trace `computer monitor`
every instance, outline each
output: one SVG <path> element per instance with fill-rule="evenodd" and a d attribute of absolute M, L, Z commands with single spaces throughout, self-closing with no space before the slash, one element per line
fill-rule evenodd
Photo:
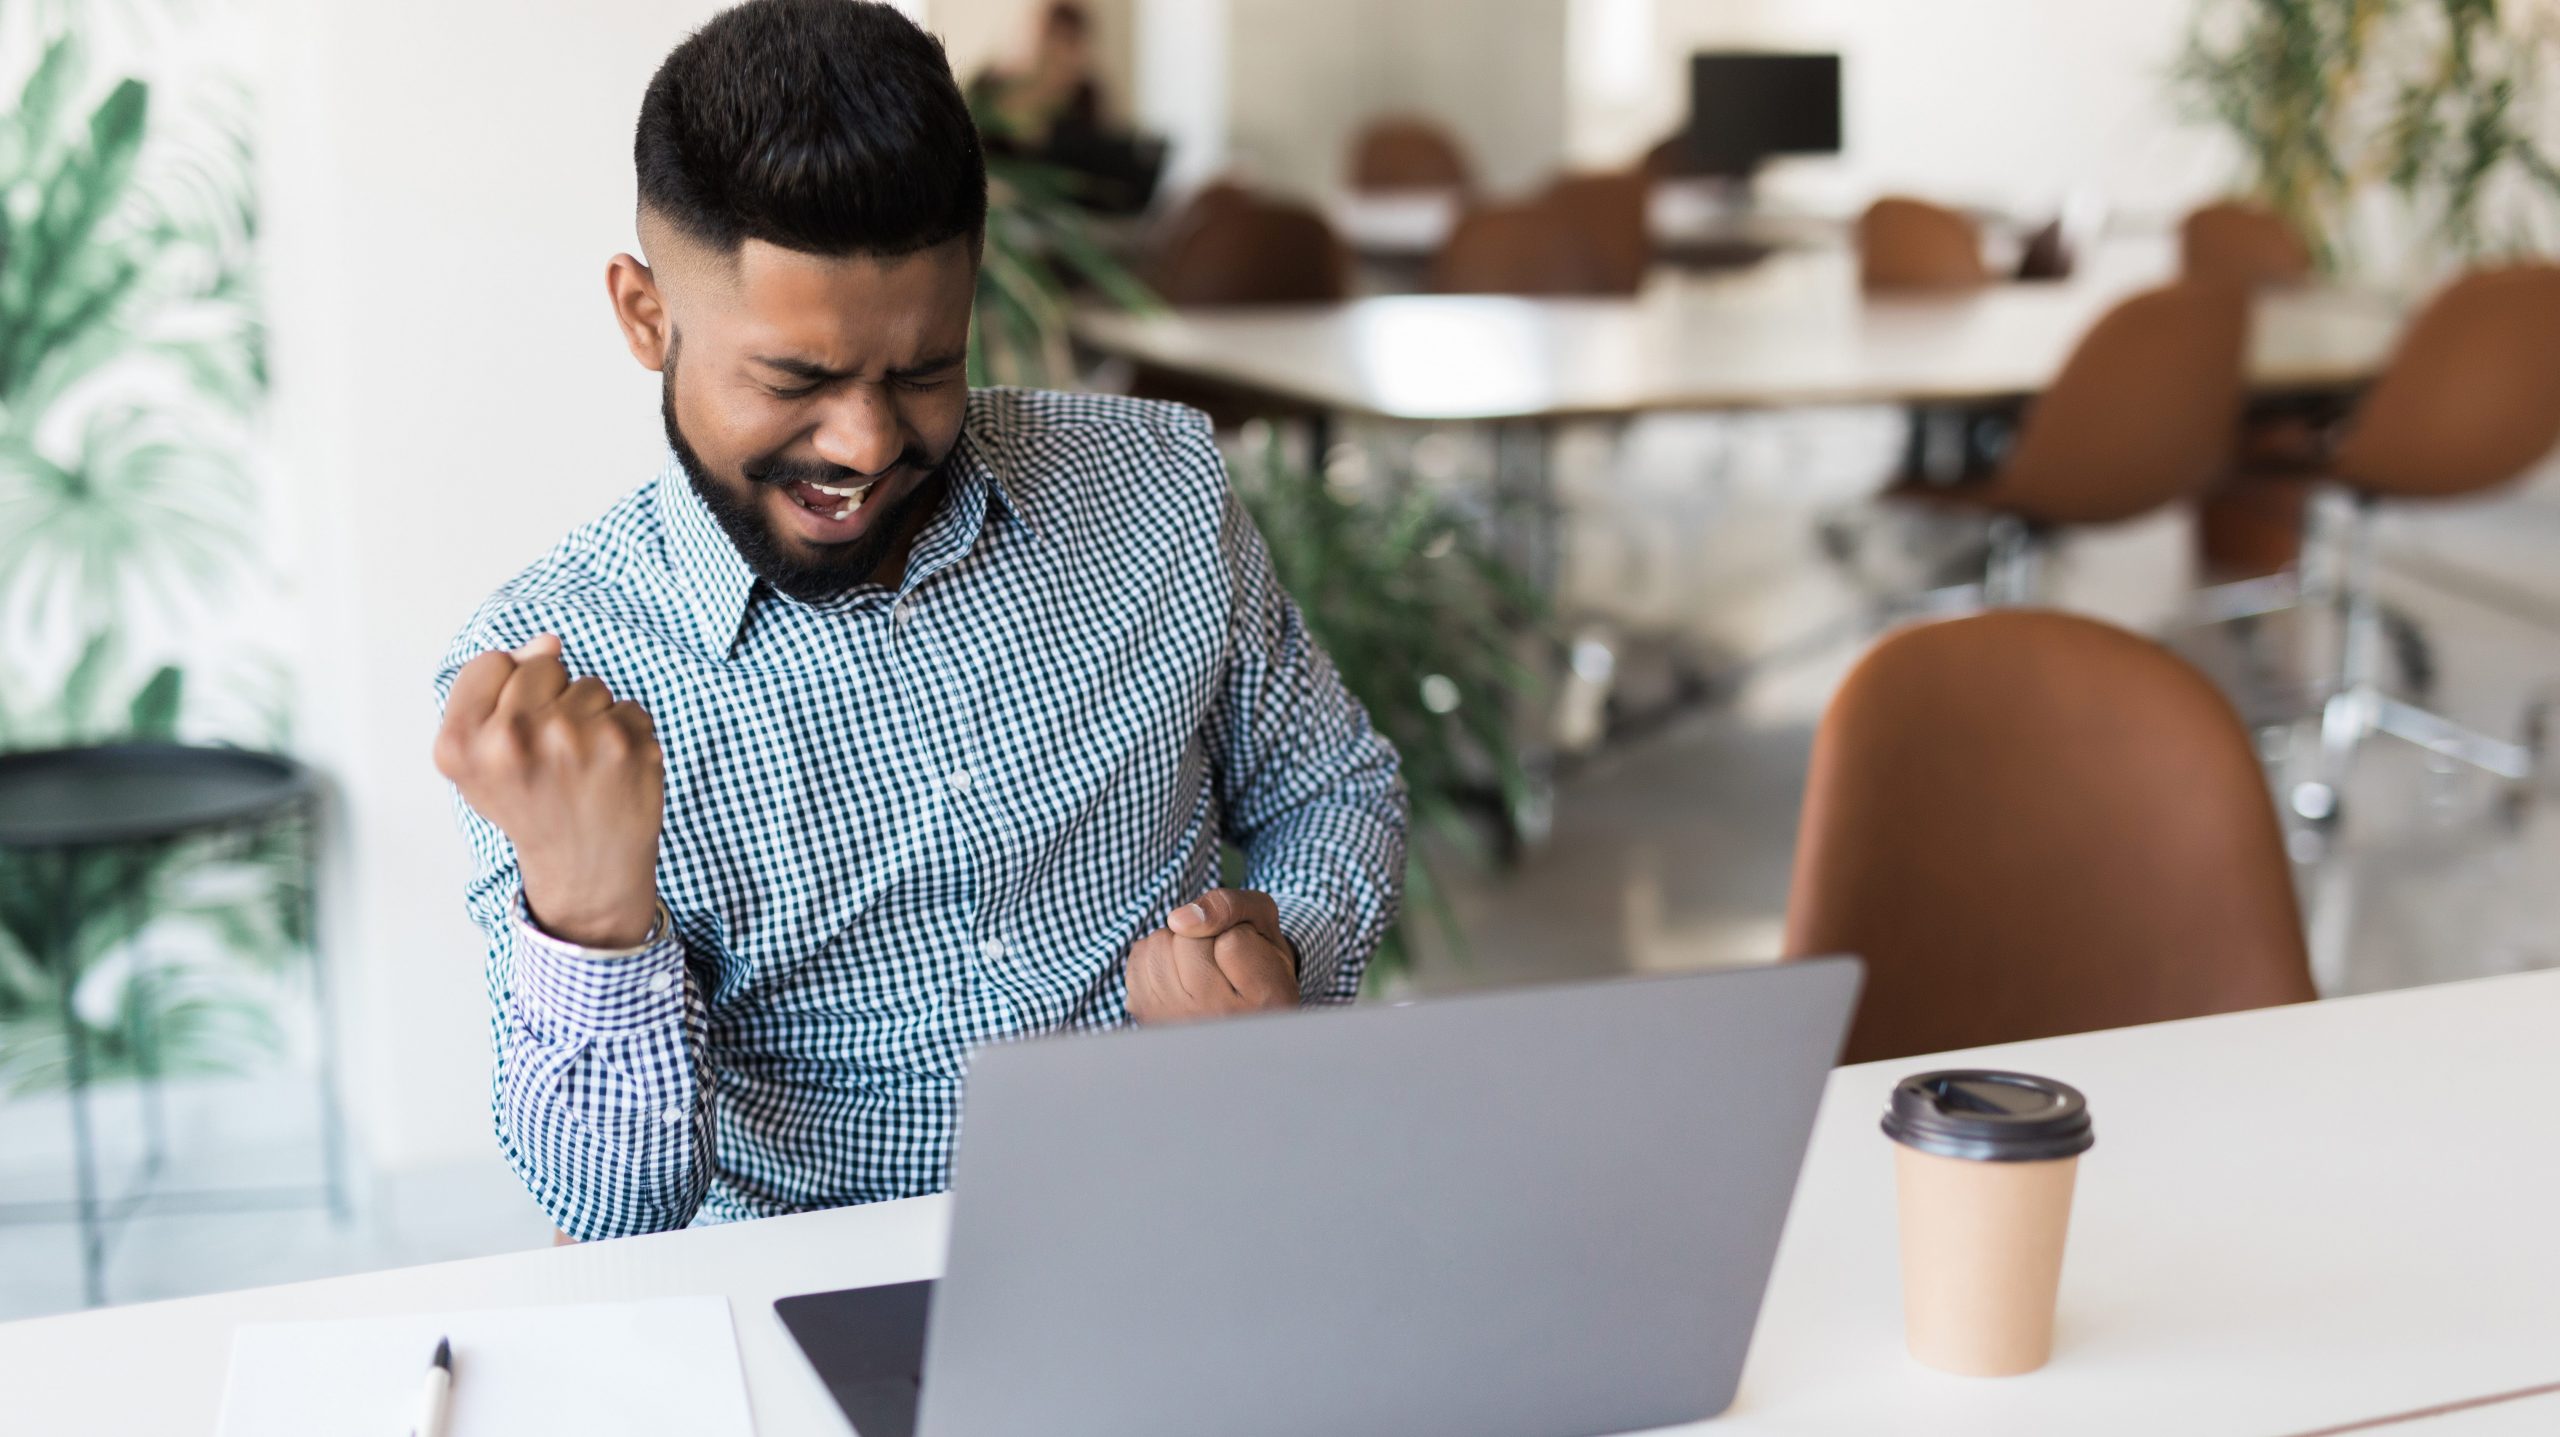
<path fill-rule="evenodd" d="M 1746 177 L 1769 156 L 1838 153 L 1841 147 L 1840 62 L 1838 54 L 1731 51 L 1694 53 L 1691 64 L 1691 109 L 1687 140 L 1688 159 L 1699 173 Z"/>

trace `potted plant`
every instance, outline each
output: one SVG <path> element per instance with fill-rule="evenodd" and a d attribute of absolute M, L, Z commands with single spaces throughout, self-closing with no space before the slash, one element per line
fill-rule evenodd
<path fill-rule="evenodd" d="M 2367 207 L 2396 204 L 2397 218 L 2417 243 L 2419 261 L 2439 257 L 2465 262 L 2501 255 L 2550 251 L 2560 239 L 2560 167 L 2544 140 L 2554 132 L 2543 87 L 2560 57 L 2560 13 L 2522 0 L 2203 0 L 2173 81 L 2193 112 L 2227 132 L 2242 153 L 2242 189 L 2289 219 L 2328 271 L 2349 267 L 2351 232 Z"/>

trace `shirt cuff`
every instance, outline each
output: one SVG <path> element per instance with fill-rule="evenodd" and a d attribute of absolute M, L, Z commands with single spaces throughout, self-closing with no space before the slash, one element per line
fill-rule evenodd
<path fill-rule="evenodd" d="M 530 1016 L 538 1013 L 556 1027 L 592 1034 L 632 1032 L 682 1020 L 685 980 L 684 950 L 662 901 L 648 941 L 630 950 L 592 950 L 548 935 L 535 924 L 520 890 L 512 907 L 517 943 L 512 986 L 514 1002 Z"/>
<path fill-rule="evenodd" d="M 1357 994 L 1335 992 L 1342 948 L 1341 925 L 1328 909 L 1309 899 L 1283 893 L 1271 893 L 1281 930 L 1297 953 L 1300 1000 L 1305 1004 L 1350 1002 Z"/>

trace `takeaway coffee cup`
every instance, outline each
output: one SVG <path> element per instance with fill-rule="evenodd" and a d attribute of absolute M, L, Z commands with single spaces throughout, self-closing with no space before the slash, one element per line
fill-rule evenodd
<path fill-rule="evenodd" d="M 2037 1369 L 2048 1359 L 2077 1158 L 2094 1140 L 2084 1095 L 2065 1083 L 2026 1074 L 1987 1070 L 1944 1070 L 1908 1077 L 1896 1086 L 1882 1128 L 1896 1146 L 1906 1338 L 1913 1357 L 1942 1371 L 1973 1376 L 2013 1375 Z"/>

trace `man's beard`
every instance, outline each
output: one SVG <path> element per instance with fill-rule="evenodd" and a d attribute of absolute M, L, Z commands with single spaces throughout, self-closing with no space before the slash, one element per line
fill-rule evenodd
<path fill-rule="evenodd" d="M 693 488 L 752 572 L 776 590 L 803 603 L 825 602 L 874 579 L 874 573 L 923 510 L 939 502 L 944 485 L 935 459 L 912 447 L 900 456 L 890 473 L 911 468 L 930 472 L 909 494 L 886 502 L 860 538 L 821 549 L 816 559 L 802 559 L 775 529 L 762 504 L 762 492 L 805 480 L 842 487 L 867 477 L 843 466 L 772 460 L 739 476 L 749 487 L 743 494 L 714 476 L 683 434 L 673 408 L 674 363 L 671 353 L 662 380 L 662 416 L 668 442 Z"/>

